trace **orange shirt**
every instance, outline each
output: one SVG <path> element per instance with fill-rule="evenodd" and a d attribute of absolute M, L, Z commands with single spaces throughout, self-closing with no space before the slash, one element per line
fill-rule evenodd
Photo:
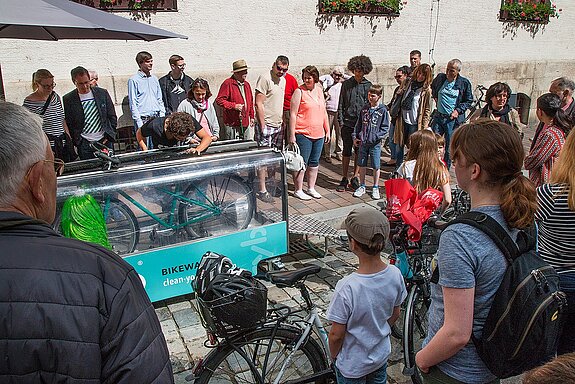
<path fill-rule="evenodd" d="M 303 85 L 299 87 L 302 94 L 296 120 L 295 134 L 302 134 L 311 139 L 317 139 L 325 137 L 324 122 L 326 114 L 325 100 L 323 94 L 322 88 L 316 85 L 314 89 L 310 91 Z"/>

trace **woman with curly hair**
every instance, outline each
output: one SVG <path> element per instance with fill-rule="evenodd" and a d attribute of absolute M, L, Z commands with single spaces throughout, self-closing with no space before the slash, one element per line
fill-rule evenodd
<path fill-rule="evenodd" d="M 340 95 L 340 99 L 338 107 L 338 118 L 341 128 L 341 136 L 343 141 L 342 162 L 342 179 L 336 190 L 340 192 L 345 191 L 349 183 L 348 176 L 350 159 L 352 154 L 353 140 L 352 136 L 357 120 L 364 105 L 368 102 L 367 95 L 372 83 L 364 77 L 373 70 L 373 65 L 369 57 L 362 55 L 350 58 L 347 68 L 352 72 L 354 76 L 343 82 Z M 354 191 L 360 186 L 359 179 L 359 168 L 357 165 L 357 158 L 358 152 L 355 151 L 354 169 L 353 176 L 351 180 L 351 187 Z"/>
<path fill-rule="evenodd" d="M 526 126 L 521 123 L 518 111 L 509 106 L 508 102 L 511 95 L 511 89 L 508 84 L 501 82 L 496 82 L 490 86 L 486 93 L 487 104 L 482 109 L 478 109 L 470 116 L 469 120 L 474 121 L 481 117 L 505 123 L 514 127 L 523 137 L 523 130 Z"/>
<path fill-rule="evenodd" d="M 551 170 L 565 141 L 565 138 L 571 129 L 572 123 L 567 116 L 561 107 L 561 98 L 555 94 L 547 93 L 540 96 L 537 100 L 537 107 L 536 114 L 539 120 L 544 124 L 542 129 L 536 137 L 529 153 L 526 157 L 524 163 L 525 169 L 529 170 L 529 177 L 537 187 L 548 182 Z"/>
<path fill-rule="evenodd" d="M 430 64 L 420 64 L 414 71 L 403 88 L 404 90 L 402 96 L 400 111 L 395 123 L 395 130 L 393 139 L 396 146 L 396 163 L 399 167 L 403 161 L 404 155 L 404 147 L 409 141 L 410 135 L 419 130 L 425 129 L 429 124 L 431 113 L 431 94 L 432 70 Z"/>

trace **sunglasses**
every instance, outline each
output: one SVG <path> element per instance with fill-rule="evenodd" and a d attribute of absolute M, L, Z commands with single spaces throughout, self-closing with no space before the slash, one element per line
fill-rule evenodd
<path fill-rule="evenodd" d="M 403 75 L 395 75 L 394 78 L 397 79 L 401 78 Z"/>
<path fill-rule="evenodd" d="M 284 73 L 288 71 L 288 68 L 283 68 L 278 65 L 276 65 L 276 69 L 279 71 L 284 72 Z"/>
<path fill-rule="evenodd" d="M 40 84 L 43 89 L 51 89 L 56 87 L 56 83 L 54 81 L 54 83 L 46 85 L 42 84 Z"/>

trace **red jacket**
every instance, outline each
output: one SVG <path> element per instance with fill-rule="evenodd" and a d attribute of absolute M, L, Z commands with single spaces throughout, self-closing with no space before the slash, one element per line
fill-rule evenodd
<path fill-rule="evenodd" d="M 252 91 L 250 84 L 246 81 L 244 83 L 244 87 L 246 100 L 243 99 L 237 80 L 232 76 L 224 81 L 221 86 L 217 97 L 215 101 L 223 110 L 223 116 L 224 124 L 228 126 L 238 127 L 240 126 L 239 115 L 239 111 L 235 110 L 235 104 L 244 104 L 244 107 L 242 111 L 242 119 L 241 126 L 246 127 L 249 125 L 249 120 L 254 118 L 254 107 Z"/>

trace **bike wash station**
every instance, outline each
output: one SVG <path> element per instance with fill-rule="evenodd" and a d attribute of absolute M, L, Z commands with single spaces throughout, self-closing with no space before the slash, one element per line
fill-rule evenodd
<path fill-rule="evenodd" d="M 212 251 L 228 256 L 237 266 L 257 273 L 258 264 L 263 261 L 269 263 L 288 252 L 288 211 L 286 173 L 282 153 L 271 149 L 258 149 L 254 142 L 238 141 L 215 142 L 200 157 L 183 153 L 189 147 L 177 147 L 109 156 L 104 152 L 96 151 L 97 159 L 68 163 L 62 176 L 58 178 L 57 199 L 57 212 L 54 228 L 60 232 L 71 219 L 81 222 L 87 211 L 83 208 L 88 200 L 97 203 L 103 215 L 109 247 L 135 268 L 152 302 L 191 293 L 191 287 L 200 259 L 205 252 Z M 266 181 L 268 191 L 276 192 L 273 203 L 264 203 L 254 197 L 259 189 L 257 173 L 266 169 L 270 177 Z M 96 230 L 87 227 L 88 232 Z"/>

